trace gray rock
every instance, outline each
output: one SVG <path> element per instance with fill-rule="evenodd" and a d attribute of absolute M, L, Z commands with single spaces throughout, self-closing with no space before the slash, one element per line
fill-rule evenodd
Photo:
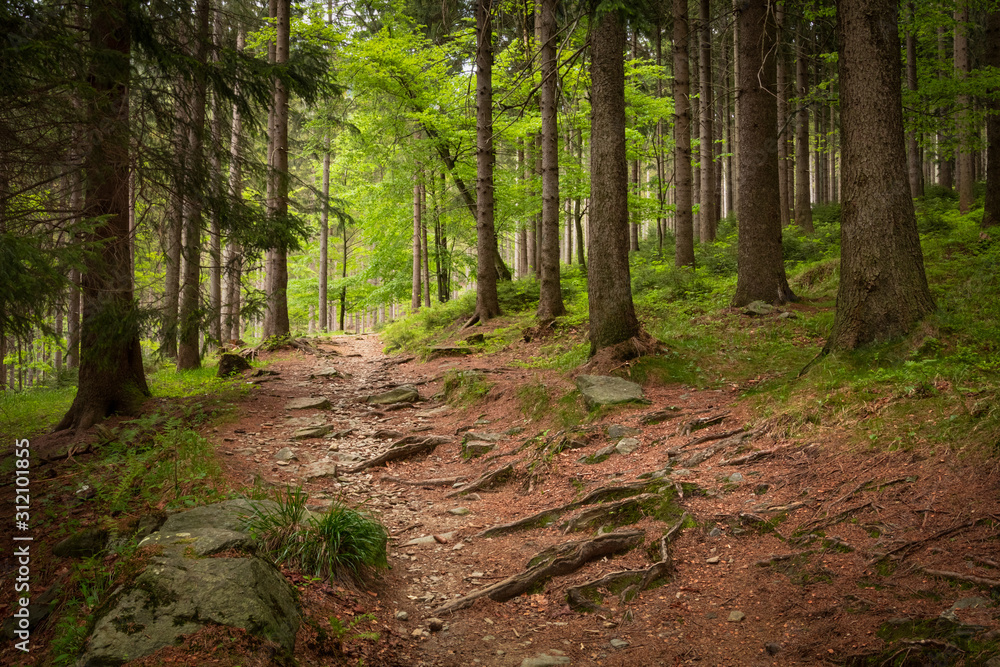
<path fill-rule="evenodd" d="M 334 427 L 331 425 L 325 425 L 321 426 L 311 427 L 297 429 L 293 432 L 292 437 L 293 440 L 300 440 L 318 438 L 325 436 L 332 431 Z M 289 459 L 278 459 L 281 460 L 291 460 Z"/>
<path fill-rule="evenodd" d="M 53 554 L 60 557 L 83 558 L 95 555 L 104 550 L 108 543 L 110 535 L 108 529 L 98 528 L 87 528 L 68 537 L 56 544 L 53 548 Z"/>
<path fill-rule="evenodd" d="M 987 608 L 993 606 L 993 601 L 988 598 L 980 597 L 968 597 L 957 600 L 952 606 L 951 609 Z"/>
<path fill-rule="evenodd" d="M 710 538 L 711 537 L 718 537 L 722 535 L 722 530 L 717 526 L 716 526 L 712 528 L 712 529 L 709 533 Z"/>
<path fill-rule="evenodd" d="M 437 632 L 442 630 L 444 626 L 444 623 L 442 619 L 435 617 L 427 619 L 428 629 L 432 632 Z"/>
<path fill-rule="evenodd" d="M 386 392 L 370 395 L 366 398 L 366 403 L 370 405 L 388 405 L 400 403 L 412 403 L 420 399 L 419 393 L 415 387 L 408 385 L 402 385 Z"/>
<path fill-rule="evenodd" d="M 330 477 L 335 477 L 339 475 L 338 465 L 340 454 L 337 452 L 338 462 L 327 459 L 313 463 L 300 469 L 299 473 L 306 481 L 310 481 Z M 352 455 L 343 455 L 349 457 Z"/>
<path fill-rule="evenodd" d="M 792 311 L 785 311 L 778 315 L 779 319 L 797 319 L 797 314 Z"/>
<path fill-rule="evenodd" d="M 520 663 L 520 667 L 553 667 L 559 665 L 563 665 L 570 664 L 571 659 L 565 655 L 549 654 L 551 652 L 544 652 L 532 657 L 526 658 Z"/>
<path fill-rule="evenodd" d="M 648 403 L 645 398 L 641 388 L 638 384 L 617 377 L 609 376 L 579 375 L 575 381 L 577 387 L 583 396 L 587 409 L 594 409 L 600 406 L 636 402 Z"/>
<path fill-rule="evenodd" d="M 581 457 L 578 461 L 582 463 L 590 465 L 600 463 L 604 461 L 611 456 L 611 454 L 615 453 L 615 445 L 610 445 L 597 450 L 594 454 Z"/>
<path fill-rule="evenodd" d="M 754 301 L 743 308 L 743 314 L 750 316 L 761 316 L 770 314 L 775 311 L 775 307 L 762 301 Z"/>
<path fill-rule="evenodd" d="M 745 614 L 743 612 L 736 610 L 729 613 L 728 620 L 730 622 L 741 622 L 745 618 Z"/>
<path fill-rule="evenodd" d="M 692 471 L 689 469 L 682 468 L 674 470 L 669 474 L 673 477 L 680 477 L 690 475 Z"/>
<path fill-rule="evenodd" d="M 154 558 L 142 573 L 112 594 L 106 613 L 96 620 L 86 651 L 77 664 L 83 667 L 118 665 L 150 654 L 163 647 L 170 646 L 209 623 L 241 628 L 279 643 L 289 652 L 293 649 L 295 636 L 301 617 L 292 587 L 270 563 L 258 558 L 220 558 L 204 559 L 169 556 Z"/>
<path fill-rule="evenodd" d="M 279 461 L 286 461 L 297 460 L 297 456 L 294 451 L 286 447 L 281 449 L 276 453 L 275 458 Z"/>
<path fill-rule="evenodd" d="M 629 646 L 629 642 L 625 640 L 618 638 L 612 638 L 609 643 L 612 647 L 616 649 L 622 649 Z"/>
<path fill-rule="evenodd" d="M 479 432 L 468 430 L 463 436 L 463 442 L 467 442 L 475 440 L 478 441 L 494 443 L 501 441 L 505 438 L 504 434 Z"/>
<path fill-rule="evenodd" d="M 331 404 L 329 400 L 323 397 L 305 397 L 294 399 L 285 405 L 284 410 L 316 409 L 325 410 L 330 408 Z"/>
<path fill-rule="evenodd" d="M 480 457 L 488 453 L 494 449 L 496 445 L 486 442 L 474 440 L 462 445 L 462 457 L 467 459 Z"/>
<path fill-rule="evenodd" d="M 171 533 L 189 532 L 205 528 L 209 528 L 239 532 L 243 530 L 244 518 L 253 515 L 256 508 L 267 511 L 277 508 L 277 504 L 273 501 L 267 500 L 250 501 L 245 499 L 236 499 L 199 507 L 170 515 L 160 528 L 160 532 Z"/>
<path fill-rule="evenodd" d="M 641 430 L 616 424 L 608 426 L 607 435 L 610 439 L 617 439 L 637 435 L 641 434 Z"/>
<path fill-rule="evenodd" d="M 631 454 L 639 448 L 640 444 L 640 440 L 630 437 L 623 438 L 615 445 L 615 451 L 623 455 Z"/>
<path fill-rule="evenodd" d="M 410 618 L 408 612 L 404 611 L 398 611 L 394 614 L 396 619 L 402 621 L 406 621 Z"/>
<path fill-rule="evenodd" d="M 443 405 L 438 407 L 424 411 L 416 412 L 413 416 L 420 418 L 431 418 L 448 415 L 451 411 L 450 405 Z"/>
<path fill-rule="evenodd" d="M 251 551 L 255 549 L 255 542 L 244 532 L 229 530 L 221 528 L 204 527 L 181 532 L 170 532 L 160 531 L 153 533 L 142 540 L 139 546 L 162 546 L 167 553 L 179 555 L 191 554 L 202 557 L 216 554 L 232 549 Z"/>
<path fill-rule="evenodd" d="M 457 508 L 449 509 L 447 513 L 457 516 L 463 516 L 467 515 L 471 513 L 469 509 L 464 507 L 459 507 Z"/>
<path fill-rule="evenodd" d="M 334 368 L 331 368 L 319 371 L 318 371 L 309 377 L 318 378 L 343 377 L 343 374 L 338 370 Z"/>
<path fill-rule="evenodd" d="M 732 483 L 739 483 L 744 480 L 744 476 L 739 472 L 735 472 L 728 477 L 728 481 Z"/>
<path fill-rule="evenodd" d="M 445 533 L 439 534 L 437 536 L 433 535 L 427 535 L 412 539 L 402 544 L 403 547 L 412 546 L 435 544 L 439 543 L 436 537 L 438 537 L 446 541 L 450 541 L 454 537 L 455 533 L 453 532 L 449 532 Z"/>
<path fill-rule="evenodd" d="M 773 656 L 781 651 L 781 645 L 775 642 L 766 642 L 765 645 L 765 649 L 769 655 Z"/>

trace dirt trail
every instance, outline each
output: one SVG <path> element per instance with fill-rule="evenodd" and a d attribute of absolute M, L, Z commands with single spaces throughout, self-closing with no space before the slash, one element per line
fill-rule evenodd
<path fill-rule="evenodd" d="M 390 569 L 374 590 L 359 592 L 359 609 L 376 613 L 386 649 L 367 664 L 406 665 L 722 665 L 821 664 L 883 649 L 886 642 L 875 633 L 890 619 L 936 617 L 960 599 L 989 593 L 959 589 L 918 569 L 922 567 L 996 578 L 1000 508 L 996 470 L 973 469 L 950 454 L 851 452 L 836 430 L 818 429 L 810 442 L 786 441 L 777 425 L 760 422 L 734 402 L 738 388 L 700 391 L 677 385 L 645 388 L 651 405 L 624 407 L 563 433 L 551 418 L 535 423 L 524 416 L 525 387 L 543 386 L 555 403 L 573 387 L 557 373 L 502 366 L 488 368 L 480 357 L 442 358 L 425 363 L 384 356 L 376 336 L 350 336 L 319 344 L 320 356 L 284 351 L 270 358 L 272 371 L 245 406 L 242 419 L 214 432 L 227 473 L 237 483 L 301 484 L 317 509 L 339 495 L 376 511 L 391 532 Z M 452 613 L 435 612 L 457 599 L 526 571 L 532 558 L 549 547 L 594 537 L 602 525 L 620 523 L 615 532 L 644 531 L 643 547 L 608 554 L 533 585 L 505 603 L 483 597 Z M 600 517 L 577 532 L 563 533 L 563 522 L 599 505 L 570 507 L 549 525 L 485 537 L 480 532 L 581 500 L 598 488 L 642 484 L 672 504 L 626 504 L 614 518 Z M 694 519 L 669 538 L 667 561 L 653 586 L 626 602 L 603 586 L 582 594 L 599 608 L 584 614 L 567 605 L 567 590 L 620 570 L 645 570 L 661 559 L 657 545 L 683 511 Z M 476 371 L 492 387 L 484 399 L 464 410 L 441 402 L 442 378 L 447 370 Z M 347 470 L 376 457 L 406 435 L 414 442 L 438 435 L 433 452 L 352 473 Z M 422 400 L 411 406 L 366 406 L 364 397 L 407 383 L 417 386 Z M 972 606 L 951 611 L 963 623 L 977 624 L 995 640 L 1000 623 L 997 607 Z M 469 481 L 513 463 L 514 476 L 498 486 L 456 496 L 455 479 Z M 286 410 L 290 399 L 310 396 L 330 399 L 331 409 Z M 477 433 L 483 456 L 462 458 L 463 439 Z M 293 440 L 296 428 L 329 427 L 324 436 Z M 600 449 L 618 445 L 606 459 L 592 463 Z M 297 458 L 279 462 L 276 456 L 287 447 Z M 427 628 L 437 614 L 444 628 Z M 700 430 L 698 422 L 723 415 Z"/>

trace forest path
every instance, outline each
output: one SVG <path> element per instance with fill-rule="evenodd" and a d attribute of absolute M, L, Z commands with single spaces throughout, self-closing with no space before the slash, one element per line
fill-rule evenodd
<path fill-rule="evenodd" d="M 245 403 L 240 421 L 219 427 L 215 434 L 228 475 L 236 482 L 302 486 L 316 510 L 339 498 L 375 511 L 390 531 L 390 569 L 373 590 L 358 592 L 356 612 L 373 612 L 381 635 L 383 647 L 375 657 L 365 650 L 366 665 L 675 665 L 695 660 L 714 665 L 814 664 L 883 647 L 875 632 L 889 617 L 935 617 L 962 595 L 908 567 L 901 574 L 870 559 L 892 547 L 912 542 L 904 557 L 934 545 L 924 538 L 971 517 L 972 524 L 951 534 L 951 538 L 985 527 L 977 520 L 1000 515 L 988 478 L 952 482 L 940 475 L 948 459 L 847 451 L 838 432 L 825 430 L 809 443 L 784 441 L 775 425 L 757 420 L 734 400 L 738 388 L 705 391 L 679 385 L 645 387 L 651 405 L 624 407 L 562 430 L 555 418 L 571 404 L 572 383 L 560 373 L 514 366 L 503 355 L 438 358 L 428 362 L 383 355 L 378 337 L 364 334 L 315 343 L 320 354 L 284 351 L 270 355 L 270 368 L 279 374 L 255 379 L 264 385 Z M 622 553 L 608 553 L 527 586 L 527 591 L 504 602 L 483 598 L 450 614 L 439 610 L 459 598 L 527 571 L 529 560 L 547 548 L 592 537 L 604 523 L 621 523 L 616 532 L 643 531 L 645 546 Z M 618 596 L 625 584 L 603 583 L 582 594 L 601 603 L 596 613 L 580 613 L 567 606 L 567 590 L 621 570 L 646 571 L 661 557 L 656 547 L 683 510 L 695 520 L 671 536 L 668 561 L 655 586 L 628 600 Z M 661 476 L 666 485 L 634 490 L 659 492 L 670 503 L 621 506 L 616 516 L 586 523 L 588 507 L 565 507 L 599 489 L 651 483 Z M 452 407 L 440 400 L 446 373 L 490 391 L 468 408 Z M 405 438 L 434 447 L 430 453 L 350 473 Z M 406 384 L 417 386 L 422 400 L 416 403 L 377 407 L 365 404 L 365 397 Z M 454 487 L 512 463 L 513 475 L 503 483 L 458 497 Z M 964 538 L 920 565 L 954 569 L 978 536 Z M 479 536 L 483 530 L 529 517 L 551 509 L 553 520 L 505 534 Z M 332 403 L 327 409 L 287 409 L 293 398 L 323 397 Z M 969 609 L 959 613 L 987 627 L 1000 626 L 994 613 Z M 463 441 L 471 430 L 484 455 L 463 459 Z M 563 522 L 575 516 L 587 531 L 563 533 Z M 321 427 L 320 437 L 293 438 L 298 429 Z M 931 494 L 932 511 L 906 503 Z"/>

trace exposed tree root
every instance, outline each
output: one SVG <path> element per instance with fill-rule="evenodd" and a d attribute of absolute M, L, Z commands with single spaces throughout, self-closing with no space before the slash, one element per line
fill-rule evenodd
<path fill-rule="evenodd" d="M 430 436 L 406 445 L 415 436 L 406 436 L 381 455 L 344 471 L 346 473 L 356 473 L 372 467 L 384 465 L 388 462 L 407 458 L 432 451 L 439 445 L 452 440 L 445 436 Z"/>
<path fill-rule="evenodd" d="M 620 521 L 628 515 L 639 513 L 654 501 L 662 500 L 660 495 L 653 493 L 647 493 L 629 498 L 592 507 L 569 519 L 561 527 L 563 534 L 583 530 L 610 522 Z M 634 521 L 625 521 L 622 523 L 634 523 Z"/>
<path fill-rule="evenodd" d="M 640 418 L 640 423 L 644 425 L 654 425 L 683 415 L 686 413 L 681 412 L 679 408 L 673 407 L 649 413 Z"/>
<path fill-rule="evenodd" d="M 434 610 L 433 614 L 437 616 L 463 609 L 469 606 L 477 599 L 484 596 L 498 602 L 503 602 L 518 596 L 553 577 L 568 574 L 580 568 L 589 561 L 630 550 L 641 543 L 645 535 L 644 531 L 632 531 L 611 533 L 588 539 L 568 542 L 543 550 L 531 559 L 526 570 L 518 574 L 449 602 Z"/>
<path fill-rule="evenodd" d="M 463 495 L 483 489 L 490 488 L 506 483 L 514 476 L 514 463 L 512 462 L 501 468 L 486 473 L 477 479 L 465 486 L 453 492 L 449 493 L 446 497 L 454 497 Z"/>
<path fill-rule="evenodd" d="M 599 589 L 604 588 L 613 591 L 618 588 L 620 599 L 623 603 L 632 599 L 656 582 L 668 576 L 672 569 L 672 560 L 669 550 L 669 544 L 680 530 L 689 515 L 686 511 L 675 524 L 662 537 L 659 544 L 659 561 L 644 570 L 628 570 L 613 572 L 602 577 L 567 589 L 566 593 L 569 606 L 578 611 L 587 611 L 594 612 L 606 609 L 591 600 L 592 596 L 599 595 Z"/>
<path fill-rule="evenodd" d="M 923 544 L 933 541 L 976 525 L 977 521 L 969 521 L 938 532 L 926 538 L 905 543 L 887 552 L 881 556 L 871 561 L 871 565 L 877 563 L 895 554 L 900 553 L 900 558 L 904 557 L 911 551 Z"/>
<path fill-rule="evenodd" d="M 708 434 L 694 439 L 680 446 L 682 448 L 686 448 L 695 445 L 726 438 L 736 435 L 743 432 L 743 428 L 736 429 L 715 434 Z"/>
<path fill-rule="evenodd" d="M 776 563 L 792 559 L 802 555 L 811 553 L 811 551 L 800 552 L 783 554 L 773 554 L 767 558 L 755 561 L 754 565 L 760 567 L 766 567 Z"/>
<path fill-rule="evenodd" d="M 379 479 L 381 481 L 414 486 L 450 486 L 456 483 L 464 481 L 467 478 L 463 476 L 456 477 L 415 480 L 407 479 L 388 475 L 384 475 Z"/>
<path fill-rule="evenodd" d="M 698 465 L 710 458 L 716 454 L 729 448 L 741 444 L 744 440 L 749 439 L 757 435 L 757 432 L 745 433 L 747 432 L 738 432 L 737 434 L 720 441 L 713 445 L 703 449 L 694 452 L 677 464 L 681 467 L 690 468 Z"/>
<path fill-rule="evenodd" d="M 789 449 L 792 445 L 785 445 L 769 450 L 764 450 L 755 452 L 731 459 L 719 461 L 717 465 L 724 466 L 729 466 L 742 465 L 757 461 L 771 456 L 784 450 Z"/>
<path fill-rule="evenodd" d="M 694 431 L 723 422 L 729 415 L 729 411 L 712 416 L 706 417 L 699 417 L 684 423 L 678 429 L 678 435 L 688 436 Z"/>
<path fill-rule="evenodd" d="M 1000 588 L 1000 580 L 981 577 L 974 575 L 941 570 L 932 569 L 924 567 L 918 567 L 919 570 L 931 576 L 936 576 L 976 585 L 996 588 Z"/>
<path fill-rule="evenodd" d="M 846 509 L 835 515 L 809 521 L 798 527 L 797 532 L 802 533 L 812 532 L 838 523 L 850 517 L 857 512 L 873 505 L 871 501 Z"/>
<path fill-rule="evenodd" d="M 563 505 L 544 510 L 528 517 L 506 524 L 491 527 L 479 533 L 476 537 L 489 537 L 551 525 L 562 515 L 577 508 L 609 499 L 618 499 L 636 495 L 664 485 L 661 480 L 639 482 L 618 486 L 601 487 L 590 492 L 582 499 Z"/>

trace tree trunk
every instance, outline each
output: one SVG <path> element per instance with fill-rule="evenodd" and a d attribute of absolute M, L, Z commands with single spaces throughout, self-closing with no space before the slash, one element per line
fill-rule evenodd
<path fill-rule="evenodd" d="M 807 57 L 805 45 L 806 35 L 801 18 L 797 25 L 796 46 L 797 50 L 796 67 L 796 87 L 797 97 L 795 162 L 796 160 L 795 191 L 795 224 L 804 232 L 811 234 L 814 230 L 812 219 L 810 189 L 809 164 L 810 153 L 809 146 L 809 112 L 805 102 L 808 92 Z"/>
<path fill-rule="evenodd" d="M 179 338 L 177 362 L 177 370 L 190 370 L 200 367 L 199 331 L 200 327 L 200 294 L 201 242 L 203 199 L 207 184 L 203 146 L 204 138 L 206 103 L 206 80 L 202 69 L 193 77 L 188 137 L 188 154 L 185 189 L 183 251 L 183 276 L 179 309 Z M 210 9 L 208 0 L 199 0 L 196 4 L 192 37 L 189 54 L 199 64 L 206 65 L 210 36 L 209 27 Z"/>
<path fill-rule="evenodd" d="M 282 77 L 276 77 L 274 84 L 274 119 L 273 166 L 270 171 L 273 182 L 273 194 L 268 203 L 268 214 L 279 223 L 284 224 L 288 211 L 288 90 Z M 288 282 L 287 249 L 282 243 L 268 251 L 269 265 L 267 280 L 267 305 L 264 321 L 263 337 L 288 334 L 290 329 L 287 304 L 287 286 Z M 288 63 L 290 30 L 290 0 L 276 0 L 276 29 L 275 64 L 282 65 Z"/>
<path fill-rule="evenodd" d="M 209 335 L 216 345 L 221 345 L 223 340 L 222 325 L 222 257 L 221 234 L 221 214 L 218 202 L 223 197 L 222 166 L 221 152 L 222 148 L 222 131 L 223 127 L 222 110 L 218 94 L 213 92 L 211 110 L 212 115 L 210 157 L 211 168 L 209 176 L 212 184 L 211 190 L 214 202 L 211 208 L 210 239 L 209 256 L 210 289 L 209 294 L 210 308 Z M 213 12 L 212 49 L 211 58 L 216 67 L 222 46 L 222 12 L 218 8 Z"/>
<path fill-rule="evenodd" d="M 699 0 L 699 39 L 700 45 L 699 72 L 700 92 L 699 98 L 700 112 L 700 161 L 701 165 L 700 230 L 700 241 L 705 244 L 715 240 L 716 233 L 717 217 L 716 204 L 716 182 L 714 148 L 714 115 L 712 57 L 710 15 L 710 0 Z"/>
<path fill-rule="evenodd" d="M 101 221 L 88 234 L 90 243 L 99 243 L 99 251 L 86 259 L 85 273 L 82 278 L 83 312 L 80 367 L 78 389 L 72 405 L 55 430 L 74 429 L 83 430 L 112 413 L 136 414 L 149 391 L 144 374 L 140 345 L 140 319 L 134 299 L 129 257 L 128 194 L 129 154 L 129 81 L 130 30 L 125 21 L 130 0 L 104 0 L 91 3 L 90 38 L 94 56 L 90 66 L 90 79 L 94 94 L 89 96 L 90 127 L 95 130 L 88 143 L 85 163 L 86 185 L 84 217 Z"/>
<path fill-rule="evenodd" d="M 491 0 L 477 0 L 476 9 L 477 51 L 476 55 L 477 153 L 477 300 L 475 313 L 466 326 L 499 316 L 500 310 L 497 289 L 497 272 L 494 259 L 498 254 L 494 224 L 494 193 L 493 170 L 494 160 L 492 110 L 492 68 L 493 64 Z"/>
<path fill-rule="evenodd" d="M 419 180 L 415 180 L 413 188 L 413 223 L 412 256 L 411 301 L 411 312 L 416 312 L 420 310 L 422 285 L 421 278 L 422 274 L 421 257 L 422 252 L 421 235 L 421 209 L 420 186 Z"/>
<path fill-rule="evenodd" d="M 639 326 L 632 300 L 629 267 L 628 211 L 627 190 L 628 181 L 625 136 L 624 64 L 625 30 L 622 19 L 616 11 L 609 11 L 597 17 L 592 33 L 591 92 L 591 213 L 588 217 L 589 266 L 588 279 L 591 355 L 604 348 L 626 341 L 639 334 Z"/>
<path fill-rule="evenodd" d="M 984 211 L 981 226 L 985 228 L 1000 226 L 1000 99 L 994 96 L 991 101 L 986 102 L 989 111 L 994 112 L 987 116 L 986 124 L 987 154 L 986 181 Z M 985 64 L 1000 68 L 1000 10 L 992 10 L 987 16 L 985 41 L 986 45 Z M 1000 94 L 1000 90 L 993 89 L 994 95 Z"/>
<path fill-rule="evenodd" d="M 938 175 L 938 185 L 951 190 L 954 186 L 954 176 L 950 154 L 951 150 L 948 144 L 950 138 L 942 123 L 937 135 L 939 168 Z M 937 35 L 938 41 L 938 61 L 943 64 L 947 58 L 947 46 L 946 31 L 944 26 L 939 26 Z M 940 118 L 949 118 L 949 107 L 939 107 L 938 112 Z M 942 68 L 938 73 L 938 78 L 944 80 L 949 78 L 949 74 Z"/>
<path fill-rule="evenodd" d="M 779 199 L 781 222 L 782 227 L 788 226 L 791 222 L 791 212 L 789 201 L 788 100 L 788 69 L 785 51 L 784 16 L 784 4 L 779 4 L 775 11 L 777 30 L 776 46 L 777 100 L 778 147 L 779 185 Z"/>
<path fill-rule="evenodd" d="M 180 297 L 182 244 L 184 217 L 184 194 L 187 180 L 186 169 L 187 143 L 189 136 L 186 130 L 189 116 L 185 102 L 189 95 L 188 86 L 182 77 L 177 78 L 174 109 L 173 151 L 177 159 L 171 179 L 173 187 L 168 197 L 165 214 L 165 228 L 162 238 L 165 266 L 164 306 L 161 316 L 161 352 L 165 358 L 177 359 L 178 314 Z"/>
<path fill-rule="evenodd" d="M 559 185 L 557 95 L 558 72 L 556 58 L 556 31 L 555 0 L 540 0 L 540 50 L 542 83 L 540 93 L 542 156 L 542 197 L 540 271 L 540 294 L 537 316 L 541 321 L 547 321 L 566 313 L 561 294 L 559 239 Z"/>
<path fill-rule="evenodd" d="M 910 129 L 907 133 L 907 153 L 909 180 L 911 197 L 916 198 L 922 196 L 923 190 L 922 175 L 916 129 Z M 914 19 L 914 4 L 912 0 L 907 3 L 908 25 L 906 32 L 906 70 L 907 88 L 911 91 L 917 91 L 918 87 L 917 76 L 916 49 L 916 40 L 913 23 Z"/>
<path fill-rule="evenodd" d="M 238 243 L 230 239 L 227 244 L 225 258 L 226 290 L 226 300 L 224 327 L 224 336 L 230 340 L 239 340 L 241 333 L 240 326 L 242 258 L 242 251 Z M 228 192 L 231 199 L 235 200 L 242 196 L 242 172 L 240 150 L 242 139 L 242 118 L 238 106 L 234 103 L 231 128 Z M 245 30 L 241 27 L 237 33 L 236 50 L 242 52 L 245 42 Z"/>
<path fill-rule="evenodd" d="M 673 0 L 674 21 L 673 36 L 674 98 L 675 112 L 674 127 L 675 139 L 674 168 L 676 193 L 675 214 L 675 266 L 694 266 L 692 197 L 691 135 L 689 88 L 688 33 L 688 0 Z"/>
<path fill-rule="evenodd" d="M 740 162 L 738 216 L 739 229 L 737 286 L 733 301 L 733 306 L 741 306 L 757 300 L 773 303 L 784 303 L 796 299 L 787 282 L 782 256 L 780 208 L 778 174 L 776 70 L 774 0 L 752 0 L 738 15 L 740 41 L 737 55 L 740 75 L 738 83 L 737 102 L 739 110 L 739 132 L 742 153 Z"/>
<path fill-rule="evenodd" d="M 424 299 L 424 306 L 430 307 L 431 301 L 430 268 L 428 243 L 427 216 L 426 185 L 421 183 L 420 188 L 421 208 L 422 212 L 421 217 L 421 244 L 422 266 L 423 273 L 422 280 Z"/>
<path fill-rule="evenodd" d="M 959 94 L 956 99 L 958 110 L 956 119 L 958 139 L 957 161 L 957 181 L 959 197 L 959 210 L 963 215 L 972 208 L 975 199 L 974 190 L 973 153 L 971 147 L 971 137 L 974 131 L 970 127 L 970 120 L 972 116 L 971 97 L 966 94 Z M 954 64 L 958 80 L 962 81 L 967 77 L 970 71 L 969 42 L 968 44 L 969 14 L 968 0 L 959 0 L 954 16 L 956 24 L 954 30 Z"/>
<path fill-rule="evenodd" d="M 903 335 L 934 308 L 926 280 L 912 200 L 910 196 L 903 135 L 903 123 L 899 79 L 901 69 L 896 0 L 838 0 L 837 21 L 842 132 L 842 186 L 843 198 L 841 272 L 833 330 L 825 350 L 853 349 L 866 344 Z"/>

